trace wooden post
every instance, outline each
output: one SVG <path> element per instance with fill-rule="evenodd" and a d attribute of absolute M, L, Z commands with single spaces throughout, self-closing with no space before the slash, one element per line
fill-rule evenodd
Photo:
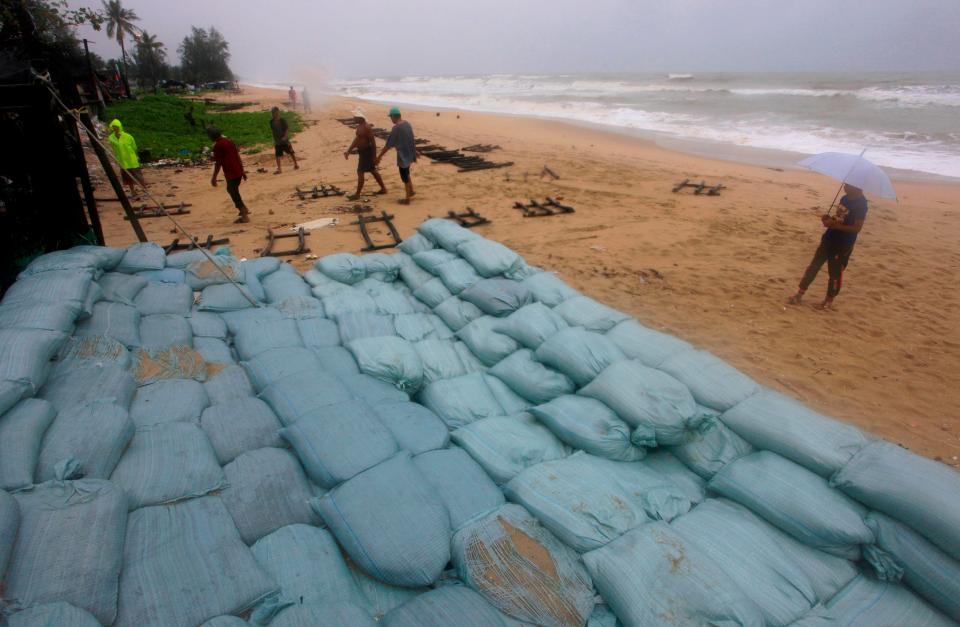
<path fill-rule="evenodd" d="M 91 121 L 87 113 L 82 113 L 81 120 L 86 131 L 90 137 L 90 142 L 127 217 L 130 222 L 137 237 L 140 242 L 146 242 L 147 238 L 115 172 L 104 149 L 97 140 Z"/>
<path fill-rule="evenodd" d="M 98 245 L 105 246 L 105 240 L 100 220 L 93 189 L 89 176 L 89 173 L 83 155 L 82 139 L 77 125 L 75 122 L 71 125 L 72 135 L 75 141 L 79 157 L 81 160 L 78 168 L 82 189 L 90 223 L 96 237 Z M 74 117 L 69 119 L 73 121 Z"/>

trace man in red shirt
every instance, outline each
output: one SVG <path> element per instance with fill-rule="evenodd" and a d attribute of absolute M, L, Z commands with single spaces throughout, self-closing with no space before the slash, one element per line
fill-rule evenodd
<path fill-rule="evenodd" d="M 242 199 L 239 190 L 240 182 L 247 179 L 238 148 L 232 141 L 222 135 L 222 131 L 211 125 L 207 130 L 208 137 L 215 142 L 213 148 L 213 153 L 215 165 L 210 184 L 216 188 L 218 175 L 222 167 L 228 193 L 239 213 L 235 223 L 250 223 L 249 212 Z"/>

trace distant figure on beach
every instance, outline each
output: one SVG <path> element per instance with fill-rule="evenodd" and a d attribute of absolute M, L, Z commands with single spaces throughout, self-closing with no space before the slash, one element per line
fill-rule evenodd
<path fill-rule="evenodd" d="M 824 309 L 829 309 L 841 289 L 843 273 L 847 266 L 858 235 L 864 223 L 868 209 L 868 202 L 861 189 L 849 184 L 844 184 L 845 195 L 841 199 L 835 216 L 823 215 L 821 221 L 826 230 L 816 251 L 800 282 L 798 292 L 788 300 L 789 304 L 800 304 L 804 294 L 825 262 L 828 267 L 829 278 L 826 297 L 818 307 Z"/>
<path fill-rule="evenodd" d="M 301 97 L 303 109 L 306 114 L 312 111 L 311 107 L 309 97 L 306 86 L 304 86 L 301 92 Z"/>
<path fill-rule="evenodd" d="M 241 182 L 248 179 L 245 171 L 239 151 L 235 143 L 223 136 L 221 131 L 217 127 L 209 126 L 206 130 L 208 137 L 214 142 L 213 153 L 215 164 L 210 184 L 216 188 L 218 175 L 222 168 L 226 184 L 227 191 L 239 214 L 234 223 L 250 223 L 249 212 L 242 199 L 239 189 Z"/>
<path fill-rule="evenodd" d="M 297 95 L 295 90 L 293 86 L 291 85 L 288 92 L 288 96 L 290 103 L 292 109 L 295 109 L 297 104 Z"/>
<path fill-rule="evenodd" d="M 132 135 L 124 131 L 121 122 L 117 119 L 113 119 L 109 125 L 110 131 L 109 140 L 116 158 L 121 168 L 122 180 L 129 187 L 130 197 L 134 199 L 138 197 L 135 184 L 139 183 L 146 188 L 146 183 L 142 171 L 138 155 L 137 143 Z"/>
<path fill-rule="evenodd" d="M 398 200 L 402 204 L 408 205 L 415 194 L 410 174 L 410 167 L 417 159 L 419 151 L 416 147 L 413 129 L 409 122 L 402 120 L 400 111 L 398 107 L 392 107 L 389 112 L 389 116 L 394 125 L 387 139 L 384 147 L 376 158 L 376 162 L 378 166 L 384 154 L 391 148 L 395 148 L 397 152 L 397 163 L 401 179 L 405 187 L 405 198 Z"/>
<path fill-rule="evenodd" d="M 270 124 L 275 144 L 276 170 L 273 174 L 279 174 L 282 172 L 281 159 L 284 153 L 289 154 L 293 160 L 295 170 L 299 169 L 299 167 L 296 156 L 289 139 L 288 134 L 289 129 L 287 121 L 280 116 L 280 109 L 277 107 L 272 107 L 272 117 Z"/>
<path fill-rule="evenodd" d="M 378 160 L 377 156 L 375 138 L 372 126 L 368 123 L 362 110 L 356 109 L 352 113 L 357 125 L 355 137 L 348 149 L 344 153 L 344 158 L 348 159 L 351 152 L 356 148 L 358 155 L 357 177 L 358 176 L 356 192 L 347 198 L 353 200 L 358 199 L 365 183 L 365 173 L 370 172 L 380 186 L 378 194 L 386 194 L 387 190 L 380 174 L 377 169 L 376 164 Z"/>

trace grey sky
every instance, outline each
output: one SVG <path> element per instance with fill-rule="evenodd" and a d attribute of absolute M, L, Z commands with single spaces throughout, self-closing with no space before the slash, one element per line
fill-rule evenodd
<path fill-rule="evenodd" d="M 192 25 L 217 27 L 231 44 L 233 71 L 247 80 L 317 82 L 325 76 L 385 76 L 396 75 L 608 71 L 758 71 L 935 70 L 960 71 L 960 0 L 473 0 L 403 0 L 396 2 L 365 0 L 205 0 L 197 2 L 150 0 L 124 0 L 141 18 L 139 25 L 166 43 L 171 60 L 176 60 L 176 47 Z M 94 50 L 106 58 L 120 54 L 104 33 L 85 30 L 83 34 L 96 42 Z M 71 0 L 72 5 L 100 6 L 92 0 Z"/>

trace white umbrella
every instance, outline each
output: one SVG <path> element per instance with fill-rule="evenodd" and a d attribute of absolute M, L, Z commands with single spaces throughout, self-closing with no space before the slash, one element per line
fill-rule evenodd
<path fill-rule="evenodd" d="M 848 183 L 864 191 L 881 197 L 896 199 L 896 193 L 888 176 L 880 167 L 863 158 L 863 151 L 860 155 L 832 152 L 825 152 L 807 158 L 799 162 L 799 165 L 841 181 L 841 184 Z"/>

